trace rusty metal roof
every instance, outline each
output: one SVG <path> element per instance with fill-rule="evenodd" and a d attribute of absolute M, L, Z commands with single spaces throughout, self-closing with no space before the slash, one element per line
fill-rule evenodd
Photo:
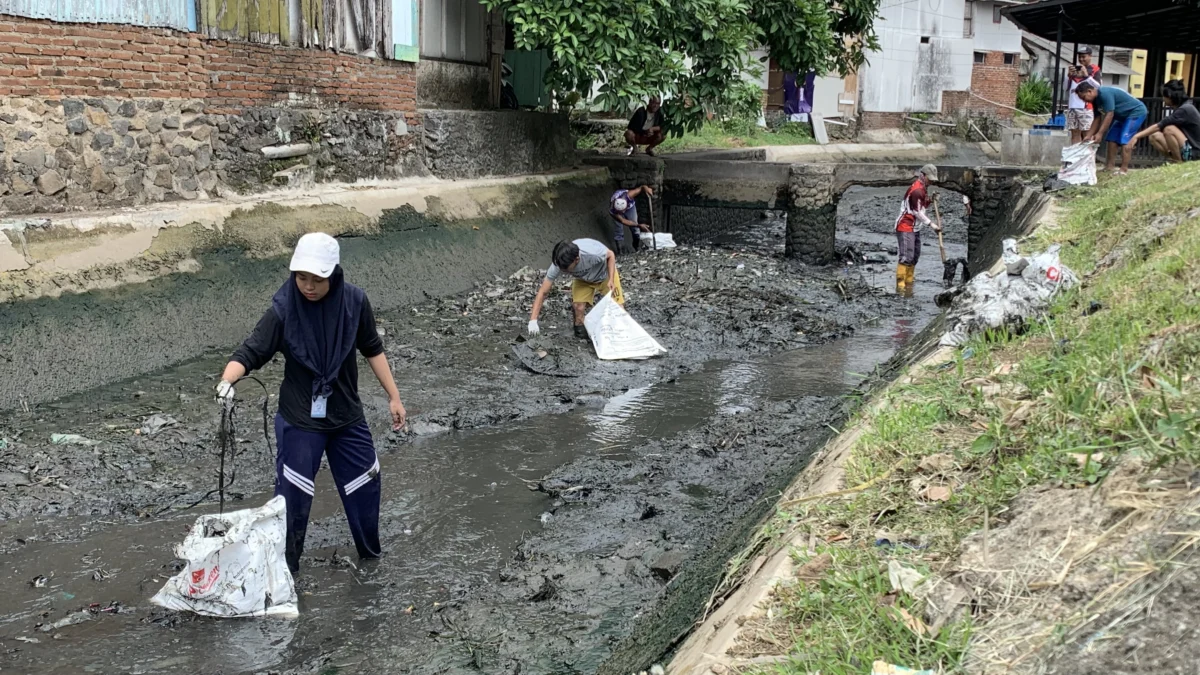
<path fill-rule="evenodd" d="M 1088 43 L 1145 49 L 1164 48 L 1169 51 L 1184 52 L 1200 52 L 1200 3 L 1195 0 L 1041 0 L 1003 9 L 1002 13 L 1024 30 L 1051 41 L 1055 40 L 1060 16 L 1062 20 L 1062 39 L 1064 43 Z"/>

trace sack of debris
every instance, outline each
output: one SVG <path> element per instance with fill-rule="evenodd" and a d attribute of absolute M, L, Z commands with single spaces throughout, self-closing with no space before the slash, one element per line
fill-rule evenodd
<path fill-rule="evenodd" d="M 665 349 L 638 324 L 621 305 L 614 301 L 609 293 L 585 316 L 585 327 L 592 341 L 598 358 L 605 360 L 636 360 L 645 359 L 666 353 Z"/>
<path fill-rule="evenodd" d="M 186 567 L 168 582 L 151 600 L 155 604 L 175 611 L 191 611 L 201 615 L 216 617 L 298 617 L 297 599 L 293 579 L 285 560 L 286 508 L 283 496 L 276 496 L 259 508 L 242 510 L 220 515 L 200 516 L 185 539 L 175 550 L 176 556 L 187 561 Z"/>
<path fill-rule="evenodd" d="M 1093 143 L 1088 142 L 1065 146 L 1061 152 L 1062 165 L 1057 176 L 1059 180 L 1071 185 L 1093 185 L 1097 184 L 1095 155 L 1097 146 Z"/>
<path fill-rule="evenodd" d="M 677 247 L 672 234 L 659 232 L 654 233 L 646 232 L 640 232 L 639 237 L 644 249 L 646 247 L 662 249 L 669 249 Z"/>
<path fill-rule="evenodd" d="M 1055 245 L 1030 258 L 1021 257 L 1017 251 L 1015 241 L 1007 239 L 1004 243 L 1004 268 L 994 276 L 986 274 L 975 277 L 951 299 L 951 308 L 947 315 L 946 324 L 949 328 L 939 341 L 942 346 L 961 346 L 974 334 L 985 330 L 1002 328 L 1018 334 L 1023 330 L 1027 319 L 1046 310 L 1053 298 L 1060 290 L 1072 287 L 1078 282 L 1076 275 L 1060 261 L 1060 245 Z"/>

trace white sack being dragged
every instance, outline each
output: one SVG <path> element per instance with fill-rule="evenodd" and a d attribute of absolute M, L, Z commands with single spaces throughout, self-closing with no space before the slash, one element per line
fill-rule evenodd
<path fill-rule="evenodd" d="M 1058 173 L 1058 179 L 1072 185 L 1093 185 L 1097 184 L 1096 169 L 1096 155 L 1097 145 L 1089 142 L 1066 146 L 1061 150 L 1061 167 Z"/>
<path fill-rule="evenodd" d="M 176 556 L 187 561 L 187 566 L 167 583 L 151 600 L 155 604 L 177 611 L 191 611 L 202 615 L 216 617 L 299 616 L 293 579 L 285 560 L 286 510 L 284 498 L 277 495 L 260 508 L 241 510 L 222 515 L 201 515 L 185 539 L 175 550 Z"/>
<path fill-rule="evenodd" d="M 665 349 L 632 318 L 621 305 L 614 301 L 609 293 L 585 316 L 585 326 L 594 346 L 598 358 L 603 360 L 644 359 L 666 353 Z"/>
<path fill-rule="evenodd" d="M 973 334 L 989 329 L 1005 328 L 1017 332 L 1023 330 L 1026 319 L 1044 311 L 1058 291 L 1074 286 L 1078 281 L 1077 276 L 1060 262 L 1058 245 L 1053 245 L 1044 252 L 1030 258 L 1022 258 L 1017 254 L 1015 240 L 1004 240 L 1004 260 L 1006 267 L 995 276 L 985 274 L 974 277 L 953 300 L 946 321 L 948 329 L 938 343 L 944 346 L 962 346 Z"/>

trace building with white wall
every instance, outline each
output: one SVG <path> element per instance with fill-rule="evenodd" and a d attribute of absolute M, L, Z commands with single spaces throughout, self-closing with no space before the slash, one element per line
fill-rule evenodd
<path fill-rule="evenodd" d="M 900 127 L 906 114 L 916 113 L 987 112 L 1006 117 L 1011 116 L 1016 96 L 1022 47 L 1020 30 L 999 12 L 1002 7 L 1013 3 L 1009 0 L 883 0 L 875 23 L 881 49 L 868 55 L 868 62 L 859 72 L 859 110 L 864 128 Z"/>

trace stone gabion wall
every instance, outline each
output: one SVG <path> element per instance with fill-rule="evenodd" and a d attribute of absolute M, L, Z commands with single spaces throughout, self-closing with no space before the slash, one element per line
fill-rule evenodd
<path fill-rule="evenodd" d="M 546 172 L 573 166 L 575 159 L 575 149 L 567 115 L 522 111 L 429 110 L 423 112 L 424 146 L 427 167 L 435 175 L 446 178 L 466 178 Z"/>
<path fill-rule="evenodd" d="M 834 260 L 836 221 L 836 196 L 834 192 L 834 165 L 792 165 L 789 189 L 791 201 L 788 214 L 785 254 L 811 264 L 826 264 Z"/>
<path fill-rule="evenodd" d="M 306 163 L 309 179 L 353 181 L 364 177 L 388 177 L 424 172 L 419 146 L 402 113 L 334 108 L 319 110 L 254 106 L 231 114 L 209 114 L 202 100 L 160 99 L 68 98 L 57 101 L 12 97 L 0 100 L 0 209 L 11 214 L 50 213 L 73 209 L 123 207 L 156 202 L 217 197 L 226 192 L 247 192 L 289 182 L 287 178 L 273 179 L 275 172 Z M 308 155 L 270 161 L 260 150 L 266 146 L 307 142 L 311 148 Z"/>

